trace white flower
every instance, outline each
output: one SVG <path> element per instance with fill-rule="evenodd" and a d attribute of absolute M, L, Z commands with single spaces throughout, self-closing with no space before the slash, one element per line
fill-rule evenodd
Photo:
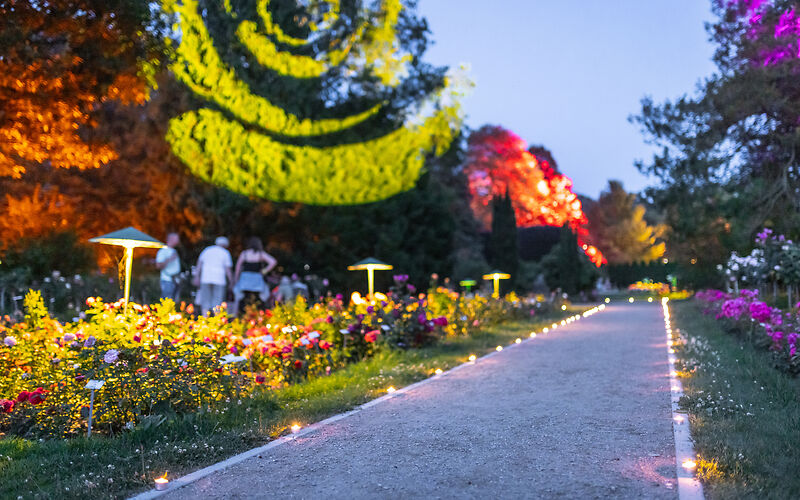
<path fill-rule="evenodd" d="M 16 345 L 17 341 L 15 337 L 11 336 L 7 336 L 4 340 L 4 344 L 9 347 L 12 347 Z"/>
<path fill-rule="evenodd" d="M 112 364 L 117 362 L 119 357 L 119 351 L 115 349 L 111 349 L 105 353 L 104 358 L 104 362 L 110 364 Z"/>

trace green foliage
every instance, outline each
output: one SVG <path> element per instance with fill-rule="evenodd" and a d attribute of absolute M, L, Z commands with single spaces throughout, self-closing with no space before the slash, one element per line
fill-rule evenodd
<path fill-rule="evenodd" d="M 589 231 L 592 243 L 600 249 L 610 264 L 628 264 L 641 261 L 647 263 L 661 258 L 665 251 L 665 243 L 661 240 L 667 228 L 663 225 L 649 225 L 645 218 L 646 207 L 636 202 L 636 195 L 625 192 L 621 182 L 610 179 L 608 188 L 600 196 L 598 200 L 589 206 L 586 214 L 589 221 Z"/>
<path fill-rule="evenodd" d="M 572 295 L 592 289 L 600 273 L 579 248 L 576 234 L 567 226 L 562 226 L 559 244 L 554 247 L 548 255 L 543 258 L 541 264 L 545 271 L 545 277 L 548 285 L 552 288 L 559 288 L 565 293 Z"/>
<path fill-rule="evenodd" d="M 93 249 L 87 243 L 80 241 L 77 235 L 72 231 L 50 232 L 39 238 L 24 238 L 8 243 L 0 265 L 0 274 L 16 269 L 25 269 L 28 275 L 38 277 L 49 276 L 53 270 L 57 270 L 66 275 L 82 273 L 94 266 L 95 256 Z"/>
<path fill-rule="evenodd" d="M 492 201 L 492 225 L 487 250 L 489 261 L 492 268 L 511 275 L 511 281 L 512 285 L 517 276 L 519 267 L 519 254 L 516 218 L 511 198 L 507 191 L 503 197 L 495 197 Z"/>

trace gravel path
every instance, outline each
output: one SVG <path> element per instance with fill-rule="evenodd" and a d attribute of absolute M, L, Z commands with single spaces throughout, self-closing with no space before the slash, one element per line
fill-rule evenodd
<path fill-rule="evenodd" d="M 606 311 L 539 337 L 390 399 L 171 493 L 169 499 L 223 498 L 601 498 L 677 498 L 666 347 L 659 304 L 609 306 Z"/>

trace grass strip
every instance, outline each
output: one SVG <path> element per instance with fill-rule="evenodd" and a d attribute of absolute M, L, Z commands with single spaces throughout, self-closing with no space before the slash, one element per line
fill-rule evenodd
<path fill-rule="evenodd" d="M 691 414 L 691 428 L 696 451 L 699 455 L 698 474 L 703 483 L 707 498 L 799 498 L 800 488 L 800 381 L 776 369 L 769 353 L 756 350 L 735 336 L 723 331 L 714 317 L 703 315 L 699 304 L 693 301 L 670 302 L 675 321 L 686 343 L 676 349 L 685 393 L 680 405 Z"/>
<path fill-rule="evenodd" d="M 240 400 L 229 400 L 223 406 L 182 416 L 170 415 L 147 417 L 134 430 L 112 437 L 99 437 L 64 440 L 33 441 L 14 438 L 0 439 L 0 498 L 123 498 L 152 487 L 154 478 L 166 472 L 172 477 L 178 477 L 270 441 L 286 433 L 293 423 L 309 424 L 355 407 L 384 394 L 389 385 L 399 388 L 431 376 L 437 368 L 445 370 L 465 362 L 470 354 L 483 355 L 522 336 L 584 309 L 574 309 L 542 316 L 532 321 L 512 322 L 485 328 L 479 334 L 468 337 L 449 339 L 431 347 L 409 351 L 385 350 L 372 358 L 349 366 L 328 376 L 273 391 L 265 391 Z"/>

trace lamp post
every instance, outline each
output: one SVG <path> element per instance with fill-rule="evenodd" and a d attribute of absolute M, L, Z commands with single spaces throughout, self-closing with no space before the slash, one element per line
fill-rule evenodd
<path fill-rule="evenodd" d="M 372 300 L 374 293 L 374 270 L 389 270 L 393 269 L 393 266 L 380 261 L 374 258 L 368 258 L 347 267 L 349 271 L 357 271 L 366 270 L 368 274 L 368 292 L 369 290 L 368 298 Z"/>
<path fill-rule="evenodd" d="M 133 256 L 133 252 L 135 248 L 152 248 L 159 249 L 167 245 L 132 227 L 128 227 L 105 235 L 89 239 L 90 242 L 124 247 L 125 251 L 125 277 L 124 288 L 125 310 L 126 312 L 129 300 L 131 272 Z"/>
<path fill-rule="evenodd" d="M 492 297 L 495 298 L 500 298 L 500 290 L 499 281 L 502 279 L 509 279 L 511 278 L 510 274 L 504 273 L 500 271 L 495 270 L 483 276 L 483 280 L 493 280 L 494 289 Z"/>
<path fill-rule="evenodd" d="M 477 285 L 476 281 L 471 279 L 467 279 L 459 282 L 459 285 L 464 288 L 465 288 L 467 293 L 471 292 L 471 288 Z"/>

